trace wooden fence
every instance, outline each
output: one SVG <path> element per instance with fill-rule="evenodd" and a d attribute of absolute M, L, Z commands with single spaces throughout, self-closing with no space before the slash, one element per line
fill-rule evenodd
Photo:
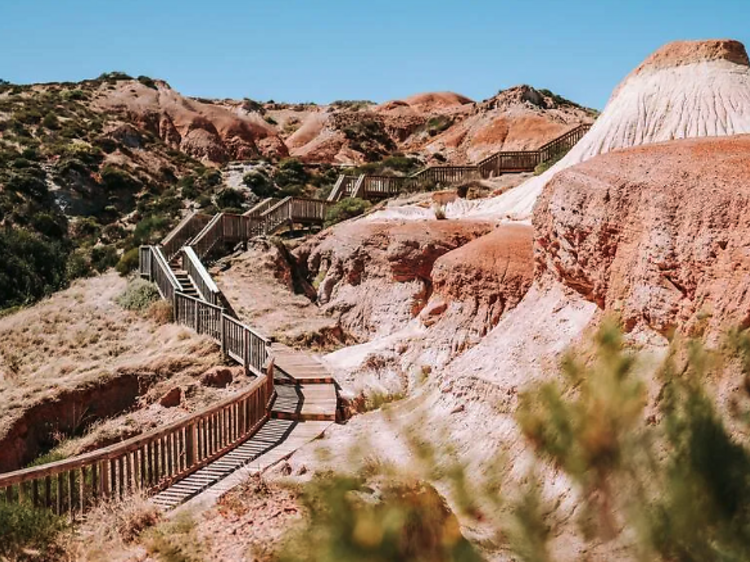
<path fill-rule="evenodd" d="M 274 396 L 272 361 L 265 374 L 252 383 L 247 390 L 212 407 L 164 427 L 96 451 L 61 461 L 8 473 L 0 474 L 0 498 L 11 503 L 28 503 L 37 507 L 49 508 L 59 515 L 69 514 L 72 518 L 103 499 L 120 498 L 133 491 L 140 490 L 153 493 L 163 489 L 213 461 L 253 435 L 269 417 L 270 406 Z"/>
<path fill-rule="evenodd" d="M 340 175 L 327 201 L 335 202 L 347 197 L 356 197 L 368 199 L 379 199 L 391 197 L 409 189 L 419 189 L 431 184 L 436 185 L 448 185 L 476 179 L 486 179 L 503 173 L 532 171 L 541 163 L 548 161 L 573 147 L 586 133 L 590 128 L 591 124 L 581 124 L 536 150 L 530 151 L 501 151 L 486 158 L 476 165 L 464 166 L 431 166 L 405 177 L 394 176 Z"/>
<path fill-rule="evenodd" d="M 211 220 L 210 216 L 193 212 L 185 217 L 164 239 L 161 244 L 164 254 L 168 261 L 178 254 L 180 250 L 188 241 L 199 233 L 206 225 Z"/>

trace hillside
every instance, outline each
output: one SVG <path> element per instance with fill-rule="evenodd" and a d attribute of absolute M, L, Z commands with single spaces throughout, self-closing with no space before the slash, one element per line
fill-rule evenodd
<path fill-rule="evenodd" d="M 330 105 L 259 103 L 248 100 L 209 100 L 184 97 L 161 80 L 112 73 L 78 83 L 57 83 L 22 86 L 0 83 L 0 223 L 7 228 L 0 236 L 0 255 L 7 268 L 0 273 L 0 309 L 24 304 L 63 287 L 71 280 L 116 266 L 125 273 L 134 267 L 137 246 L 161 239 L 188 209 L 197 208 L 210 213 L 217 209 L 248 208 L 261 193 L 325 195 L 335 180 L 336 170 L 324 165 L 306 169 L 290 156 L 314 164 L 377 162 L 408 151 L 410 158 L 395 161 L 399 171 L 413 171 L 425 163 L 466 162 L 500 149 L 534 147 L 552 138 L 571 123 L 591 120 L 593 113 L 551 93 L 520 86 L 478 104 L 455 93 L 423 94 L 377 106 L 364 102 L 336 102 Z M 235 160 L 253 161 L 233 176 L 231 172 L 223 177 L 218 168 Z M 253 191 L 242 183 L 242 177 L 248 170 L 254 173 Z"/>

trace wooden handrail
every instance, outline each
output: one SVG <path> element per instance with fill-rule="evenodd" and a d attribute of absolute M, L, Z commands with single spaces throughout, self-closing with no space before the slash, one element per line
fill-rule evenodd
<path fill-rule="evenodd" d="M 21 503 L 27 501 L 38 507 L 49 507 L 59 514 L 67 513 L 72 517 L 104 498 L 122 497 L 126 493 L 136 490 L 156 492 L 206 465 L 248 439 L 268 420 L 273 393 L 272 363 L 268 372 L 257 379 L 242 393 L 166 426 L 101 449 L 64 460 L 0 475 L 0 499 Z"/>
<path fill-rule="evenodd" d="M 203 264 L 198 257 L 192 246 L 184 246 L 182 249 L 182 266 L 198 291 L 205 301 L 215 305 L 218 303 L 220 291 Z"/>
<path fill-rule="evenodd" d="M 211 217 L 207 215 L 191 212 L 164 238 L 161 244 L 165 255 L 168 261 L 178 254 L 180 249 L 191 238 L 198 234 L 205 226 L 210 221 Z"/>

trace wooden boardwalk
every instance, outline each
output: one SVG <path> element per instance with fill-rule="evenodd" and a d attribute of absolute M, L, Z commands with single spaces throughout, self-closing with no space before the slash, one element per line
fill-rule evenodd
<path fill-rule="evenodd" d="M 244 481 L 250 475 L 266 469 L 288 457 L 300 447 L 317 438 L 335 421 L 338 401 L 336 387 L 330 374 L 317 359 L 307 354 L 279 344 L 272 344 L 273 354 L 279 360 L 276 365 L 275 384 L 276 395 L 270 411 L 270 419 L 249 439 L 228 453 L 192 474 L 172 485 L 152 498 L 152 502 L 164 509 L 172 509 L 186 502 L 193 508 L 209 506 L 225 492 Z"/>

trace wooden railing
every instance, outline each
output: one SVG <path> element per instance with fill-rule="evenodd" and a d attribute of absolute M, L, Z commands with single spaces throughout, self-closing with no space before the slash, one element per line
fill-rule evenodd
<path fill-rule="evenodd" d="M 294 197 L 291 201 L 291 221 L 301 223 L 316 223 L 324 221 L 330 204 L 326 201 L 314 199 Z"/>
<path fill-rule="evenodd" d="M 261 218 L 264 222 L 264 234 L 272 234 L 283 225 L 289 223 L 291 220 L 291 214 L 292 208 L 290 204 L 292 197 L 286 197 L 275 204 L 263 213 L 262 212 Z"/>
<path fill-rule="evenodd" d="M 182 247 L 182 267 L 187 273 L 196 288 L 203 299 L 207 302 L 215 305 L 219 303 L 220 296 L 220 292 L 217 286 L 195 252 L 193 248 L 189 246 Z"/>
<path fill-rule="evenodd" d="M 490 156 L 479 162 L 476 166 L 484 179 L 508 172 L 516 172 L 533 171 L 536 166 L 553 158 L 571 149 L 586 133 L 591 128 L 591 124 L 581 124 L 533 151 L 499 152 Z"/>
<path fill-rule="evenodd" d="M 340 200 L 340 199 L 352 196 L 356 184 L 360 176 L 356 176 L 341 174 L 328 197 L 328 202 L 335 202 Z"/>
<path fill-rule="evenodd" d="M 223 238 L 223 226 L 222 221 L 223 213 L 217 213 L 195 237 L 190 244 L 199 258 L 203 259 L 207 257 L 215 247 Z"/>
<path fill-rule="evenodd" d="M 161 244 L 164 254 L 168 261 L 178 254 L 180 250 L 188 241 L 199 233 L 206 225 L 211 220 L 210 216 L 193 212 L 185 217 L 164 239 Z"/>
<path fill-rule="evenodd" d="M 155 283 L 161 295 L 165 300 L 172 301 L 175 292 L 180 289 L 180 285 L 178 281 L 159 246 L 150 246 L 150 256 L 148 269 L 149 273 L 149 279 Z"/>
<path fill-rule="evenodd" d="M 417 189 L 430 184 L 453 184 L 474 179 L 489 178 L 502 173 L 532 171 L 541 163 L 546 162 L 568 150 L 578 142 L 590 128 L 591 124 L 581 124 L 570 130 L 536 150 L 530 151 L 501 151 L 486 158 L 476 165 L 462 166 L 429 166 L 409 176 L 361 176 L 340 175 L 328 199 L 330 201 L 337 201 L 346 197 L 356 197 L 368 199 L 375 199 L 391 197 L 409 189 Z"/>
<path fill-rule="evenodd" d="M 163 489 L 213 461 L 253 435 L 268 418 L 274 391 L 271 362 L 267 372 L 252 383 L 247 390 L 212 407 L 161 428 L 96 451 L 61 461 L 8 473 L 0 474 L 0 498 L 11 503 L 28 503 L 35 506 L 49 508 L 59 515 L 68 514 L 73 518 L 103 499 L 120 498 L 133 491 L 142 490 L 152 493 Z"/>
<path fill-rule="evenodd" d="M 254 217 L 258 217 L 272 206 L 279 201 L 279 199 L 273 198 L 266 198 L 261 201 L 249 210 L 243 214 L 243 216 Z"/>

